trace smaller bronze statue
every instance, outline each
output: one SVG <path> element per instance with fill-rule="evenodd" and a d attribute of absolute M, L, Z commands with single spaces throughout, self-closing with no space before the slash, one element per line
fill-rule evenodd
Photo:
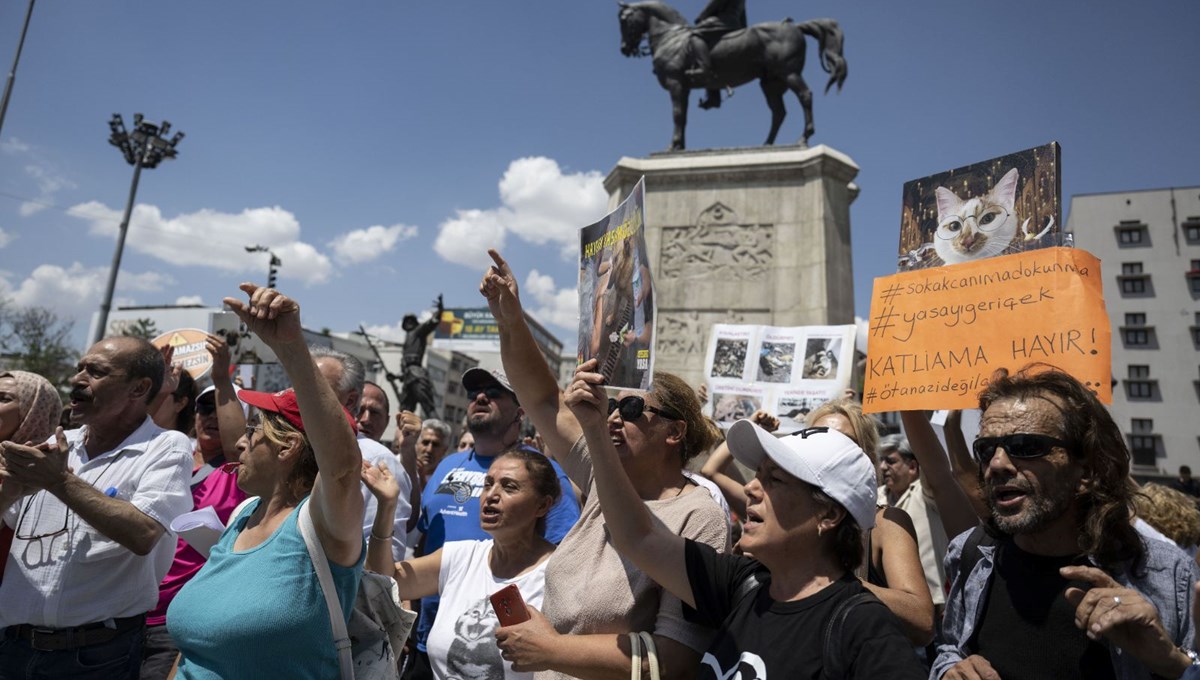
<path fill-rule="evenodd" d="M 704 109 L 720 106 L 720 90 L 759 80 L 771 114 L 771 126 L 765 145 L 773 145 L 786 113 L 783 96 L 790 90 L 799 100 L 806 116 L 801 144 L 806 146 L 815 129 L 812 120 L 812 94 L 802 76 L 805 59 L 805 35 L 817 39 L 821 66 L 830 76 L 824 91 L 836 85 L 840 91 L 848 72 L 842 50 L 844 36 L 836 21 L 829 19 L 817 19 L 795 24 L 791 19 L 747 26 L 744 0 L 710 0 L 693 27 L 676 9 L 658 0 L 620 3 L 621 53 L 630 57 L 651 55 L 654 74 L 672 99 L 674 126 L 671 150 L 684 150 L 689 93 L 693 89 L 706 89 L 708 95 L 699 103 Z M 642 45 L 643 39 L 648 41 L 648 52 Z"/>
<path fill-rule="evenodd" d="M 444 310 L 442 294 L 435 299 L 435 311 L 432 317 L 421 325 L 415 315 L 409 314 L 403 318 L 401 326 L 406 332 L 402 357 L 402 371 L 403 391 L 400 397 L 400 409 L 415 412 L 419 403 L 425 418 L 440 418 L 435 406 L 433 387 L 426 370 L 422 364 L 429 336 L 436 330 Z"/>

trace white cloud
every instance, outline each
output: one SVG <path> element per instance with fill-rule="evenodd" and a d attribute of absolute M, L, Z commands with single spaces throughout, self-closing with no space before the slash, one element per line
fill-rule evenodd
<path fill-rule="evenodd" d="M 865 354 L 867 353 L 867 349 L 869 333 L 869 321 L 861 317 L 855 316 L 856 333 L 855 346 L 857 350 Z"/>
<path fill-rule="evenodd" d="M 338 236 L 327 245 L 332 248 L 339 263 L 346 264 L 355 264 L 370 261 L 393 249 L 397 243 L 415 237 L 418 231 L 417 227 L 399 224 L 388 227 L 376 225 L 363 229 L 354 230 Z"/>
<path fill-rule="evenodd" d="M 272 250 L 283 262 L 278 272 L 281 279 L 297 280 L 310 284 L 326 282 L 332 273 L 332 265 L 328 257 L 309 244 L 299 240 L 301 228 L 293 214 L 280 207 L 250 208 L 235 214 L 206 209 L 166 219 L 155 205 L 138 204 L 133 211 L 126 245 L 137 251 L 178 266 L 206 266 L 232 273 L 251 274 L 258 280 L 265 279 L 268 260 L 266 253 L 247 253 L 244 246 L 259 244 Z M 67 213 L 88 222 L 90 234 L 116 237 L 122 213 L 99 202 L 92 201 L 72 206 Z"/>
<path fill-rule="evenodd" d="M 203 305 L 204 303 L 202 297 L 198 295 L 190 295 L 186 296 L 178 296 L 173 304 L 180 305 Z"/>
<path fill-rule="evenodd" d="M 36 198 L 22 202 L 18 209 L 20 215 L 26 218 L 52 205 L 57 193 L 65 189 L 74 189 L 77 185 L 60 172 L 54 164 L 43 156 L 35 147 L 19 139 L 11 137 L 0 142 L 0 151 L 6 155 L 26 158 L 26 164 L 23 169 L 26 176 L 33 180 L 38 194 Z"/>
<path fill-rule="evenodd" d="M 529 273 L 521 292 L 527 297 L 531 296 L 538 306 L 529 310 L 531 314 L 541 322 L 555 325 L 565 329 L 574 329 L 578 327 L 578 316 L 579 306 L 576 288 L 558 289 L 550 276 L 541 274 L 534 268 Z"/>
<path fill-rule="evenodd" d="M 459 210 L 456 217 L 441 223 L 434 248 L 445 260 L 481 269 L 491 263 L 485 251 L 490 247 L 503 248 L 506 234 L 511 232 L 524 241 L 539 245 L 549 243 L 560 245 L 565 255 L 578 250 L 578 230 L 605 215 L 608 199 L 602 183 L 603 176 L 597 171 L 564 174 L 556 161 L 545 157 L 527 157 L 512 161 L 499 182 L 500 206 L 485 210 Z"/>
<path fill-rule="evenodd" d="M 49 308 L 60 316 L 80 322 L 97 309 L 107 283 L 108 267 L 87 267 L 76 261 L 68 268 L 50 264 L 39 265 L 19 284 L 14 287 L 9 285 L 9 293 L 17 306 L 37 306 Z M 157 292 L 175 282 L 170 276 L 157 272 L 134 273 L 122 270 L 117 280 L 117 290 L 131 292 Z M 131 304 L 135 301 L 126 297 L 115 300 L 114 307 L 124 304 Z"/>
<path fill-rule="evenodd" d="M 439 232 L 434 244 L 435 251 L 445 260 L 473 268 L 481 272 L 493 263 L 487 253 L 489 247 L 504 251 L 506 230 L 504 226 L 497 218 L 496 211 L 459 210 L 455 219 L 447 220 L 440 225 Z"/>
<path fill-rule="evenodd" d="M 14 236 L 4 230 L 5 229 L 0 228 L 0 248 L 4 247 L 13 240 Z"/>

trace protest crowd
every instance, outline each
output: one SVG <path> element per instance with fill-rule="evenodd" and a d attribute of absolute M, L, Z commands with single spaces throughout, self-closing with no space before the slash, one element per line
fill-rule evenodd
<path fill-rule="evenodd" d="M 704 414 L 707 390 L 658 370 L 646 389 L 613 389 L 600 358 L 584 360 L 564 390 L 545 361 L 522 309 L 516 273 L 492 250 L 479 289 L 498 324 L 503 372 L 472 368 L 461 379 L 470 400 L 462 439 L 451 424 L 394 407 L 355 357 L 303 342 L 299 302 L 278 290 L 246 284 L 224 303 L 278 357 L 291 388 L 262 393 L 234 385 L 226 340 L 210 335 L 211 384 L 202 387 L 153 344 L 133 337 L 106 337 L 85 351 L 72 378 L 66 416 L 57 390 L 45 377 L 19 371 L 0 373 L 0 563 L 0 680 L 32 678 L 718 678 L 919 678 L 977 680 L 1025 678 L 1200 678 L 1195 632 L 1200 487 L 1185 469 L 1175 487 L 1134 482 L 1125 438 L 1095 394 L 1069 373 L 1044 363 L 996 373 L 978 394 L 979 436 L 967 442 L 958 411 L 949 412 L 940 439 L 926 411 L 902 411 L 903 434 L 883 435 L 853 390 L 806 411 L 793 431 L 780 437 L 782 414 L 758 410 L 723 430 Z M 173 521 L 200 510 L 217 522 L 206 545 L 172 529 Z M 379 441 L 395 421 L 394 441 Z"/>

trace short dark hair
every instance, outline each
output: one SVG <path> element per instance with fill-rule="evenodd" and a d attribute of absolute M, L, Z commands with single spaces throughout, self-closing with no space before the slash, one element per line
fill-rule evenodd
<path fill-rule="evenodd" d="M 365 387 L 369 385 L 378 389 L 383 394 L 385 411 L 390 415 L 391 412 L 390 401 L 386 391 L 378 384 L 369 380 L 365 380 L 363 384 L 363 392 L 365 392 Z"/>
<path fill-rule="evenodd" d="M 178 412 L 174 429 L 190 435 L 194 429 L 195 423 L 196 398 L 195 391 L 195 382 L 191 375 L 188 371 L 181 371 L 178 386 L 173 394 L 173 398 L 177 401 L 186 398 L 186 402 L 182 409 Z"/>
<path fill-rule="evenodd" d="M 979 395 L 980 410 L 985 411 L 997 401 L 1053 397 L 1060 402 L 1061 427 L 1071 462 L 1083 467 L 1088 484 L 1087 491 L 1077 495 L 1080 505 L 1079 549 L 1096 560 L 1101 566 L 1111 570 L 1121 569 L 1123 563 L 1130 562 L 1137 571 L 1144 557 L 1142 541 L 1130 521 L 1133 510 L 1132 492 L 1128 484 L 1130 456 L 1124 437 L 1108 410 L 1088 388 L 1066 372 L 1044 363 L 1034 363 L 1026 366 L 1012 376 L 1003 368 L 994 373 L 989 384 Z"/>
<path fill-rule="evenodd" d="M 131 344 L 128 350 L 118 353 L 119 360 L 122 364 L 130 381 L 134 381 L 146 378 L 151 379 L 151 386 L 147 393 L 145 400 L 148 405 L 157 396 L 163 385 L 166 368 L 163 356 L 158 348 L 145 339 L 132 336 L 121 336 L 120 340 Z"/>
<path fill-rule="evenodd" d="M 864 549 L 862 537 L 862 530 L 854 518 L 842 505 L 815 486 L 808 485 L 815 501 L 820 505 L 827 507 L 839 507 L 845 511 L 845 516 L 832 533 L 831 543 L 834 556 L 840 566 L 848 572 L 854 572 L 862 564 L 864 557 Z"/>
<path fill-rule="evenodd" d="M 1179 469 L 1179 474 L 1191 474 L 1192 472 L 1190 466 L 1186 465 L 1181 465 Z"/>

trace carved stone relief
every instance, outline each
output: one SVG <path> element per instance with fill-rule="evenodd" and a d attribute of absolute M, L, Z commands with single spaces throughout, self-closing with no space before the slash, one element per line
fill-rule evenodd
<path fill-rule="evenodd" d="M 735 281 L 762 281 L 768 278 L 773 259 L 774 224 L 742 224 L 735 211 L 717 201 L 701 213 L 695 226 L 663 227 L 660 272 L 663 279 L 707 278 Z"/>
<path fill-rule="evenodd" d="M 656 346 L 659 356 L 676 358 L 682 360 L 692 357 L 698 356 L 702 365 L 705 348 L 712 325 L 719 323 L 735 324 L 758 323 L 763 319 L 748 319 L 745 313 L 731 310 L 722 312 L 675 310 L 670 311 L 659 310 Z M 753 315 L 760 318 L 766 313 Z"/>

